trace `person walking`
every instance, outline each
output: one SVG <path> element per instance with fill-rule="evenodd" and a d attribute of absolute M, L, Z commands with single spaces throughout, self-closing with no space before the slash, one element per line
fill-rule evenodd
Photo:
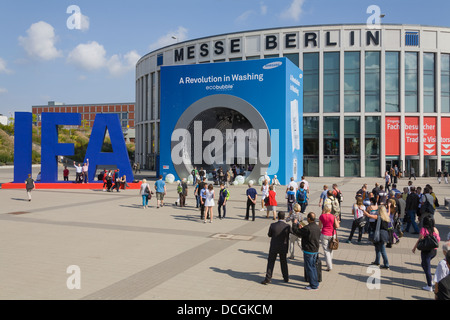
<path fill-rule="evenodd" d="M 442 178 L 442 173 L 440 169 L 438 169 L 437 174 L 437 180 L 439 184 L 441 184 Z"/>
<path fill-rule="evenodd" d="M 376 253 L 375 261 L 370 264 L 378 266 L 383 269 L 389 269 L 390 266 L 386 252 L 385 244 L 389 241 L 388 230 L 389 226 L 390 218 L 387 211 L 386 206 L 382 205 L 378 209 L 378 214 L 370 214 L 366 212 L 364 214 L 371 219 L 375 220 L 376 227 L 375 232 L 379 232 L 379 238 L 375 237 L 374 238 L 375 253 Z M 383 266 L 380 266 L 380 255 L 383 259 Z M 373 211 L 370 212 L 373 213 Z"/>
<path fill-rule="evenodd" d="M 206 197 L 205 202 L 205 210 L 206 208 L 204 223 L 206 223 L 206 220 L 209 215 L 209 222 L 212 223 L 213 219 L 213 208 L 215 204 L 214 199 L 214 189 L 213 184 L 209 184 L 209 185 L 205 193 Z"/>
<path fill-rule="evenodd" d="M 265 200 L 267 196 L 268 198 L 269 192 L 269 185 L 267 180 L 265 179 L 262 184 L 261 189 L 262 194 L 261 201 L 261 207 L 260 211 L 264 211 L 265 209 Z"/>
<path fill-rule="evenodd" d="M 422 289 L 428 291 L 432 291 L 432 284 L 431 265 L 431 261 L 437 254 L 437 248 L 429 250 L 421 250 L 421 265 L 426 277 L 427 285 Z M 420 240 L 424 239 L 427 236 L 432 234 L 436 239 L 439 244 L 440 238 L 438 229 L 435 226 L 434 219 L 430 216 L 426 216 L 423 220 L 423 226 L 420 231 L 419 237 L 414 246 L 412 250 L 414 254 L 418 246 Z"/>
<path fill-rule="evenodd" d="M 276 193 L 274 190 L 274 188 L 272 185 L 269 187 L 269 191 L 267 196 L 268 198 L 267 206 L 266 207 L 267 211 L 267 215 L 266 218 L 269 218 L 269 214 L 272 210 L 273 216 L 273 220 L 277 220 L 276 206 L 277 208 Z"/>
<path fill-rule="evenodd" d="M 419 203 L 420 203 L 419 197 L 416 193 L 416 190 L 414 186 L 411 186 L 409 195 L 407 196 L 406 201 L 406 205 L 405 209 L 406 213 L 406 225 L 403 231 L 404 232 L 409 232 L 409 230 L 412 224 L 414 230 L 413 234 L 419 234 L 419 228 L 416 222 L 416 215 L 419 207 Z"/>
<path fill-rule="evenodd" d="M 363 203 L 362 197 L 357 197 L 356 199 L 356 203 L 352 206 L 353 221 L 350 234 L 348 240 L 345 242 L 350 243 L 356 230 L 357 227 L 358 229 L 358 243 L 360 243 L 362 239 L 363 229 L 365 225 L 366 221 L 365 222 L 364 212 L 366 211 L 366 207 Z"/>
<path fill-rule="evenodd" d="M 301 209 L 301 213 L 304 213 L 308 204 L 308 195 L 307 197 L 308 191 L 305 186 L 305 183 L 302 181 L 300 184 L 299 188 L 297 191 L 296 196 L 296 200 L 299 205 L 300 205 Z"/>
<path fill-rule="evenodd" d="M 410 168 L 410 172 L 409 179 L 410 181 L 413 176 L 415 181 L 416 180 L 416 176 L 415 169 L 412 165 Z"/>
<path fill-rule="evenodd" d="M 162 208 L 164 204 L 164 197 L 166 194 L 166 186 L 165 181 L 162 180 L 163 176 L 161 174 L 158 179 L 155 183 L 154 186 L 156 191 L 157 207 L 158 209 L 161 205 Z M 139 167 L 139 162 L 138 165 Z"/>
<path fill-rule="evenodd" d="M 257 192 L 256 191 L 253 187 L 253 185 L 250 181 L 248 184 L 248 188 L 246 192 L 247 201 L 246 208 L 246 213 L 245 220 L 249 220 L 249 215 L 250 207 L 252 210 L 252 214 L 253 218 L 252 221 L 255 221 L 255 208 L 257 196 Z"/>
<path fill-rule="evenodd" d="M 305 274 L 310 284 L 304 288 L 307 290 L 317 290 L 319 287 L 318 271 L 316 267 L 316 262 L 317 262 L 320 243 L 321 232 L 319 227 L 315 221 L 316 218 L 315 213 L 311 212 L 307 214 L 307 220 L 308 224 L 304 226 L 298 223 L 298 221 L 294 220 L 292 226 L 292 232 L 301 238 L 301 243 L 304 256 L 304 262 Z"/>
<path fill-rule="evenodd" d="M 291 185 L 286 193 L 287 205 L 287 210 L 289 214 L 293 213 L 293 206 L 296 202 L 296 196 L 294 190 L 294 189 Z"/>
<path fill-rule="evenodd" d="M 148 183 L 146 179 L 143 179 L 140 188 L 139 194 L 141 195 L 142 199 L 142 203 L 143 209 L 149 208 L 148 207 L 148 201 L 151 194 L 150 188 Z"/>
<path fill-rule="evenodd" d="M 326 271 L 331 271 L 333 266 L 332 263 L 333 253 L 330 247 L 330 241 L 336 237 L 336 229 L 339 228 L 340 224 L 338 219 L 335 215 L 331 214 L 332 208 L 330 204 L 325 204 L 323 212 L 319 219 L 319 226 L 321 230 L 321 234 L 320 238 L 323 250 L 324 250 L 325 259 L 327 266 Z"/>
<path fill-rule="evenodd" d="M 301 248 L 300 244 L 300 240 L 298 236 L 293 233 L 291 233 L 289 237 L 289 259 L 294 259 L 295 247 L 297 245 Z M 295 221 L 301 222 L 303 219 L 301 211 L 301 206 L 297 203 L 295 203 L 293 207 L 293 211 L 286 220 L 286 222 Z"/>
<path fill-rule="evenodd" d="M 267 235 L 271 238 L 268 259 L 265 279 L 261 283 L 265 285 L 269 284 L 272 278 L 275 261 L 279 254 L 280 259 L 281 269 L 284 282 L 289 282 L 289 277 L 287 260 L 287 256 L 289 240 L 289 236 L 291 232 L 291 227 L 285 220 L 285 213 L 281 210 L 278 215 L 278 221 L 271 224 Z"/>
<path fill-rule="evenodd" d="M 28 178 L 25 180 L 26 190 L 28 198 L 28 201 L 31 201 L 32 198 L 31 193 L 35 188 L 35 183 L 31 176 L 31 174 L 28 174 Z"/>

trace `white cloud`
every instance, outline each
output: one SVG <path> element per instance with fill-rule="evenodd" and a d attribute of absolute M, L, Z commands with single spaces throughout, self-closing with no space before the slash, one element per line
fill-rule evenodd
<path fill-rule="evenodd" d="M 0 95 L 2 95 L 8 93 L 8 90 L 5 88 L 1 88 L 0 86 Z"/>
<path fill-rule="evenodd" d="M 20 36 L 18 40 L 19 40 L 19 44 L 23 47 L 29 56 L 44 60 L 51 60 L 62 56 L 61 51 L 56 49 L 55 45 L 57 38 L 55 34 L 54 29 L 51 25 L 43 21 L 41 21 L 31 25 L 27 32 L 27 36 L 24 37 Z"/>
<path fill-rule="evenodd" d="M 67 61 L 72 64 L 79 67 L 84 70 L 89 71 L 93 71 L 101 69 L 106 69 L 112 76 L 120 76 L 134 69 L 136 64 L 140 57 L 140 55 L 134 50 L 127 53 L 122 57 L 121 55 L 115 54 L 108 59 L 105 48 L 97 42 L 93 41 L 88 43 L 79 45 L 69 53 Z"/>
<path fill-rule="evenodd" d="M 303 11 L 303 7 L 305 0 L 293 0 L 289 8 L 282 12 L 281 14 L 281 18 L 288 20 L 300 21 L 299 20 L 301 15 Z"/>
<path fill-rule="evenodd" d="M 12 71 L 7 68 L 7 64 L 5 60 L 0 57 L 0 75 L 1 73 L 8 74 L 12 73 Z"/>
<path fill-rule="evenodd" d="M 247 10 L 238 17 L 235 19 L 236 23 L 243 23 L 247 21 L 250 17 L 251 16 L 257 13 L 253 10 Z"/>
<path fill-rule="evenodd" d="M 79 45 L 73 50 L 69 54 L 67 60 L 70 63 L 82 68 L 83 70 L 91 71 L 103 68 L 107 62 L 106 55 L 106 51 L 103 46 L 96 42 L 97 41 L 93 41 L 88 43 Z"/>
<path fill-rule="evenodd" d="M 111 75 L 115 76 L 119 76 L 128 72 L 129 71 L 134 70 L 137 62 L 141 56 L 135 51 L 131 51 L 125 54 L 123 58 L 117 54 L 112 56 L 108 61 L 106 66 L 108 69 Z"/>
<path fill-rule="evenodd" d="M 267 13 L 268 9 L 267 5 L 266 5 L 262 2 L 261 1 L 260 7 L 260 11 L 261 15 L 265 16 Z"/>
<path fill-rule="evenodd" d="M 187 40 L 187 38 L 188 30 L 180 25 L 177 30 L 168 32 L 163 36 L 161 37 L 155 42 L 150 45 L 149 48 L 152 51 L 169 45 L 173 44 L 177 42 L 181 42 Z"/>

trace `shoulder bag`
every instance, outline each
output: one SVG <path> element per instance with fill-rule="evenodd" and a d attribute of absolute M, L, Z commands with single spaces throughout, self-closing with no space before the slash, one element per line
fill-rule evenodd
<path fill-rule="evenodd" d="M 428 236 L 427 234 L 423 239 L 419 240 L 417 247 L 418 250 L 423 251 L 430 251 L 434 249 L 438 248 L 439 244 L 436 237 L 435 237 L 433 233 L 428 232 Z"/>
<path fill-rule="evenodd" d="M 329 242 L 329 247 L 330 251 L 337 250 L 339 247 L 339 239 L 337 237 L 337 232 L 335 227 L 335 223 L 336 217 L 334 217 L 333 224 L 334 235 L 333 236 Z"/>

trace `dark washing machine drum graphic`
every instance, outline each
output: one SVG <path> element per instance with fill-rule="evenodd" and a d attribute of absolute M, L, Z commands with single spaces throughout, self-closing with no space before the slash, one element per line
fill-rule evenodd
<path fill-rule="evenodd" d="M 218 94 L 205 97 L 195 102 L 186 109 L 179 119 L 175 127 L 174 132 L 182 130 L 187 137 L 182 145 L 176 138 L 171 140 L 172 159 L 176 172 L 180 178 L 189 177 L 194 166 L 198 168 L 202 167 L 208 172 L 221 167 L 225 171 L 234 164 L 251 165 L 253 169 L 247 179 L 257 181 L 267 170 L 269 164 L 268 161 L 261 162 L 258 156 L 270 159 L 271 153 L 271 146 L 268 127 L 261 115 L 251 104 L 244 100 L 235 96 L 223 94 Z M 220 136 L 217 142 L 214 134 L 211 138 L 211 132 L 217 133 L 220 131 Z M 264 133 L 266 137 L 259 136 Z M 227 149 L 230 145 L 233 149 Z M 211 154 L 212 158 L 207 156 Z"/>

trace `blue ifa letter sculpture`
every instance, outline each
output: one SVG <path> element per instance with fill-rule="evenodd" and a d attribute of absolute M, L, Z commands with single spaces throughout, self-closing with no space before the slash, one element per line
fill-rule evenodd
<path fill-rule="evenodd" d="M 118 115 L 114 114 L 98 114 L 96 117 L 85 157 L 85 163 L 89 158 L 89 181 L 94 181 L 96 170 L 99 166 L 106 165 L 112 165 L 117 167 L 120 171 L 120 176 L 126 175 L 127 182 L 132 182 L 134 179 Z M 58 182 L 58 156 L 70 156 L 74 154 L 74 145 L 58 143 L 58 125 L 64 125 L 77 126 L 81 124 L 81 115 L 77 113 L 42 113 L 41 160 L 41 182 L 48 183 Z M 31 157 L 32 147 L 32 114 L 28 112 L 15 112 L 14 181 L 16 183 L 23 183 L 32 171 L 32 161 Z M 107 130 L 109 133 L 113 152 L 102 152 L 101 150 Z"/>

